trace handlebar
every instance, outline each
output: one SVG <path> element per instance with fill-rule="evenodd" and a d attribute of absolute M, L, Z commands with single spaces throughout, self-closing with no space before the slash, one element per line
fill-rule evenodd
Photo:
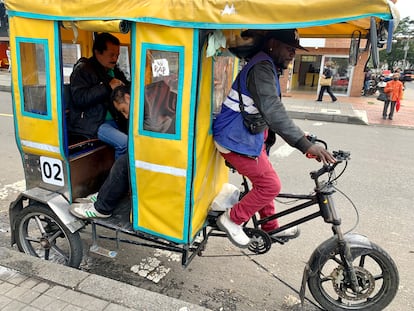
<path fill-rule="evenodd" d="M 310 133 L 306 133 L 305 135 L 308 140 L 312 143 L 315 144 L 315 143 L 319 143 L 324 145 L 325 149 L 328 149 L 327 144 L 326 142 L 317 138 L 316 135 Z M 306 153 L 306 157 L 310 159 L 315 159 L 318 157 L 314 155 L 309 153 Z"/>
<path fill-rule="evenodd" d="M 350 152 L 342 151 L 343 150 L 339 150 L 337 151 L 333 151 L 332 153 L 336 160 L 336 162 L 332 164 L 325 164 L 317 171 L 312 171 L 310 174 L 312 179 L 315 180 L 319 178 L 322 175 L 326 173 L 330 172 L 334 170 L 336 166 L 344 161 L 346 161 L 350 160 Z"/>
<path fill-rule="evenodd" d="M 333 171 L 338 164 L 344 162 L 342 161 L 346 161 L 350 160 L 350 152 L 341 150 L 337 150 L 339 151 L 333 151 L 332 153 L 333 157 L 336 159 L 336 162 L 332 164 L 325 164 L 317 171 L 312 171 L 310 174 L 312 179 L 316 180 L 317 179 L 322 175 L 329 172 Z M 319 143 L 323 145 L 324 145 L 325 149 L 329 149 L 326 142 L 322 140 L 317 138 L 315 135 L 311 134 L 306 134 L 306 138 L 312 143 Z M 314 155 L 310 154 L 306 154 L 307 159 L 308 158 L 316 158 Z"/>

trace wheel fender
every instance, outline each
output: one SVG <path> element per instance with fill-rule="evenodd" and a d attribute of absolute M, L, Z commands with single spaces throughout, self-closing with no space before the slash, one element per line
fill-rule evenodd
<path fill-rule="evenodd" d="M 310 275 L 318 270 L 320 262 L 323 262 L 325 258 L 329 256 L 338 246 L 337 238 L 338 237 L 334 236 L 320 244 L 314 251 L 310 257 L 305 267 L 300 291 L 300 297 L 303 304 L 303 300 L 304 302 L 306 284 Z M 365 252 L 367 252 L 373 248 L 371 243 L 368 238 L 362 235 L 353 233 L 349 233 L 343 236 L 349 247 L 351 252 L 352 258 L 359 256 Z"/>
<path fill-rule="evenodd" d="M 15 230 L 15 219 L 17 214 L 24 208 L 23 203 L 24 200 L 28 200 L 38 202 L 44 205 L 48 205 L 56 215 L 69 230 L 72 234 L 85 226 L 85 222 L 74 216 L 69 212 L 69 202 L 64 198 L 62 194 L 54 192 L 39 188 L 32 188 L 21 193 L 17 199 L 10 204 L 9 211 L 9 217 L 11 229 L 11 240 L 12 246 L 15 242 L 14 234 Z"/>

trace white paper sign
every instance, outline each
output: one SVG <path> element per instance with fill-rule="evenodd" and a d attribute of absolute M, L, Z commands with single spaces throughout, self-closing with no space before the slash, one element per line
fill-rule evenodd
<path fill-rule="evenodd" d="M 170 75 L 169 66 L 169 64 L 167 59 L 156 59 L 152 64 L 152 69 L 153 77 L 168 76 Z"/>

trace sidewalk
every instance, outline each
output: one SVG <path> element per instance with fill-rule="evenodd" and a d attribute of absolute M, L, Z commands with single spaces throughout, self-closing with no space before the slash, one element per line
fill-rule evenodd
<path fill-rule="evenodd" d="M 403 100 L 401 102 L 401 107 L 399 112 L 395 112 L 393 120 L 383 120 L 382 116 L 383 102 L 376 99 L 376 96 L 360 97 L 352 97 L 338 96 L 338 100 L 333 103 L 327 94 L 323 97 L 323 102 L 315 102 L 316 94 L 310 93 L 293 92 L 283 98 L 283 102 L 289 114 L 292 118 L 324 121 L 368 125 L 394 126 L 408 128 L 414 128 L 414 88 L 407 84 L 412 82 L 407 82 L 406 89 Z"/>
<path fill-rule="evenodd" d="M 152 311 L 205 311 L 209 309 L 137 287 L 129 285 L 124 283 L 57 264 L 2 247 L 0 247 L 0 310 L 4 311 L 33 310 L 52 310 L 79 311 L 84 310 L 103 311 L 123 311 L 129 310 Z"/>

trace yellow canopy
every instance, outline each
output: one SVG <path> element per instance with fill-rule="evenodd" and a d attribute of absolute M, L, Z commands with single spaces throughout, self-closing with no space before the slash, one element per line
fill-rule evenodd
<path fill-rule="evenodd" d="M 302 37 L 325 37 L 334 36 L 339 37 L 350 36 L 354 30 L 360 30 L 364 36 L 369 28 L 369 17 L 374 16 L 379 19 L 386 20 L 395 19 L 399 20 L 399 16 L 392 2 L 385 0 L 351 0 L 343 1 L 321 0 L 279 0 L 275 1 L 263 0 L 237 0 L 233 1 L 223 0 L 116 0 L 79 0 L 75 1 L 61 0 L 35 1 L 31 0 L 4 0 L 9 16 L 13 15 L 34 18 L 69 21 L 88 20 L 108 20 L 117 19 L 156 24 L 175 27 L 209 29 L 239 29 L 243 28 L 262 29 L 299 28 Z M 339 24 L 339 27 L 326 27 L 326 25 Z"/>

